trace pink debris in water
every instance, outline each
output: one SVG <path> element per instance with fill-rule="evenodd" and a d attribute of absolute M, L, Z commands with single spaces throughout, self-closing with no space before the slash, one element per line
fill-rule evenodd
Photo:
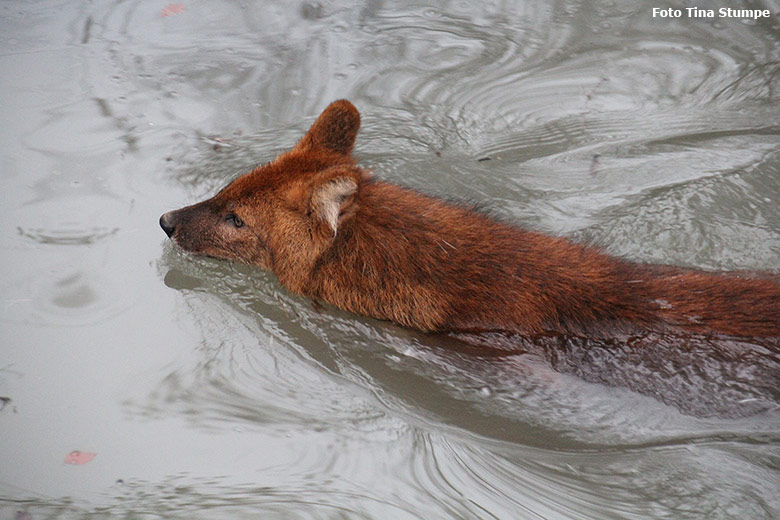
<path fill-rule="evenodd" d="M 95 453 L 74 450 L 67 455 L 65 459 L 66 464 L 78 465 L 82 465 L 88 463 L 96 457 Z"/>
<path fill-rule="evenodd" d="M 169 4 L 164 7 L 161 12 L 161 16 L 166 17 L 171 15 L 180 14 L 184 9 L 184 4 L 181 3 L 177 4 Z"/>

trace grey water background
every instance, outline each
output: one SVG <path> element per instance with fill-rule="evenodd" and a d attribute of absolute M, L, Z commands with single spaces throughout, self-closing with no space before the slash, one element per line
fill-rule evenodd
<path fill-rule="evenodd" d="M 754 385 L 750 364 L 711 363 L 705 355 L 684 366 L 669 366 L 661 349 L 655 366 L 623 362 L 616 372 L 637 372 L 650 386 L 640 393 L 554 370 L 546 360 L 517 355 L 488 360 L 448 350 L 448 341 L 312 304 L 288 293 L 268 273 L 180 253 L 156 226 L 160 213 L 207 197 L 230 179 L 292 145 L 329 101 L 348 97 L 364 115 L 355 156 L 380 177 L 443 196 L 482 202 L 501 218 L 594 244 L 624 258 L 714 269 L 780 270 L 780 7 L 776 1 L 711 3 L 715 7 L 770 9 L 771 20 L 651 18 L 652 7 L 688 7 L 680 2 L 388 2 L 158 2 L 142 0 L 118 2 L 6 1 L 0 7 L 0 398 L 0 518 L 151 518 L 452 519 L 780 518 L 780 398 L 777 387 Z M 81 467 L 63 462 L 73 449 L 98 454 Z"/>

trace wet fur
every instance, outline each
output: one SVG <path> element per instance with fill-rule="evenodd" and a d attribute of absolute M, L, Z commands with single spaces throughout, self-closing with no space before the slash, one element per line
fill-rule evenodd
<path fill-rule="evenodd" d="M 498 221 L 468 206 L 446 201 L 377 179 L 356 164 L 351 154 L 360 123 L 357 109 L 345 99 L 329 105 L 294 149 L 236 179 L 211 199 L 161 216 L 161 226 L 181 247 L 192 252 L 251 264 L 273 271 L 284 286 L 297 293 L 357 313 L 391 321 L 426 332 L 538 334 L 558 333 L 609 338 L 646 331 L 716 334 L 759 338 L 780 337 L 780 283 L 776 276 L 709 272 L 635 263 L 605 255 L 599 250 Z M 244 226 L 235 226 L 235 215 Z"/>

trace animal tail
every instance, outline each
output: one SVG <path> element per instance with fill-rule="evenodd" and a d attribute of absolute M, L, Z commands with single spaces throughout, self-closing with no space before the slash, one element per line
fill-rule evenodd
<path fill-rule="evenodd" d="M 712 332 L 735 336 L 761 338 L 780 338 L 780 281 L 777 277 L 757 276 L 747 274 L 681 271 L 661 275 L 654 279 L 651 294 L 658 295 L 657 303 L 661 306 L 660 314 L 667 323 L 697 332 L 708 333 Z"/>

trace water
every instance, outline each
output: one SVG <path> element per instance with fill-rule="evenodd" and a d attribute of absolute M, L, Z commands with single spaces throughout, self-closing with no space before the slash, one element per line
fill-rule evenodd
<path fill-rule="evenodd" d="M 364 117 L 355 155 L 383 178 L 447 197 L 484 202 L 497 216 L 548 232 L 594 243 L 631 259 L 715 269 L 780 270 L 780 25 L 774 20 L 651 18 L 652 2 L 365 2 L 236 2 L 171 4 L 142 0 L 130 2 L 5 2 L 0 5 L 0 149 L 2 213 L 0 220 L 0 518 L 553 518 L 775 518 L 780 516 L 780 406 L 777 352 L 748 344 L 757 358 L 704 356 L 695 348 L 667 345 L 687 355 L 677 366 L 664 358 L 665 338 L 648 342 L 656 363 L 577 344 L 561 346 L 560 356 L 507 355 L 486 359 L 454 348 L 453 339 L 431 337 L 308 302 L 284 291 L 270 274 L 184 254 L 167 242 L 156 221 L 161 213 L 210 195 L 230 178 L 290 147 L 327 103 L 343 96 L 355 102 Z M 97 454 L 84 466 L 63 463 L 73 449 Z M 776 1 L 728 5 L 780 12 Z"/>

